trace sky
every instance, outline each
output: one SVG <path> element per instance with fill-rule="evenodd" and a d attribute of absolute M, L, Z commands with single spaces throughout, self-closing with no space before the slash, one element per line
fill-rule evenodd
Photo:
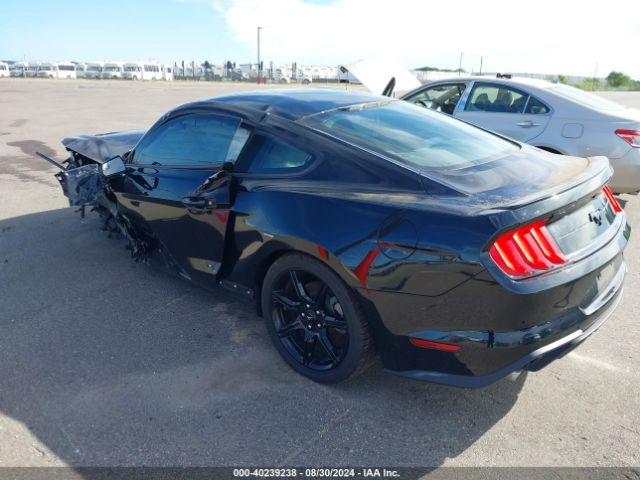
<path fill-rule="evenodd" d="M 591 76 L 604 76 L 614 69 L 640 80 L 640 66 L 637 49 L 640 44 L 640 18 L 637 0 L 618 0 L 609 4 L 587 0 L 538 0 L 531 2 L 512 0 L 399 0 L 389 1 L 365 0 L 0 0 L 0 59 L 27 60 L 157 60 L 166 64 L 178 60 L 208 60 L 214 64 L 229 60 L 243 63 L 256 61 L 256 28 L 261 25 L 262 60 L 278 63 L 319 64 L 347 64 L 370 56 L 392 57 L 411 69 L 427 65 L 443 68 L 457 68 L 462 54 L 462 67 L 469 71 L 478 71 L 482 57 L 484 71 L 523 72 Z"/>

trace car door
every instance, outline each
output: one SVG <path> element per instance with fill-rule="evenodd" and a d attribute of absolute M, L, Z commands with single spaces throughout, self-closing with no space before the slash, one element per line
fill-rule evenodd
<path fill-rule="evenodd" d="M 482 81 L 474 83 L 463 107 L 457 109 L 454 116 L 463 120 L 522 142 L 528 142 L 540 135 L 546 127 L 550 119 L 551 109 L 538 99 L 521 90 L 508 85 Z"/>
<path fill-rule="evenodd" d="M 230 211 L 230 197 L 228 172 L 250 134 L 239 118 L 225 115 L 196 113 L 172 118 L 143 137 L 128 159 L 128 170 L 117 193 L 119 203 L 125 215 L 159 243 L 185 274 L 198 283 L 213 284 L 223 259 L 226 232 Z"/>
<path fill-rule="evenodd" d="M 402 99 L 414 104 L 448 114 L 452 116 L 467 86 L 465 82 L 453 82 L 434 85 L 409 94 Z"/>

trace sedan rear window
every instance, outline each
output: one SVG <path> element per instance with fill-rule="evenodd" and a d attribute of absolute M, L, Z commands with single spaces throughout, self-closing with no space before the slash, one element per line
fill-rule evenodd
<path fill-rule="evenodd" d="M 517 144 L 506 140 L 448 116 L 401 101 L 391 101 L 332 110 L 308 117 L 301 122 L 338 138 L 420 169 L 459 168 L 488 161 L 508 154 L 519 148 Z"/>
<path fill-rule="evenodd" d="M 560 84 L 551 86 L 549 90 L 565 98 L 592 109 L 601 110 L 617 110 L 624 109 L 624 107 L 618 104 L 592 93 L 587 92 L 571 86 Z"/>

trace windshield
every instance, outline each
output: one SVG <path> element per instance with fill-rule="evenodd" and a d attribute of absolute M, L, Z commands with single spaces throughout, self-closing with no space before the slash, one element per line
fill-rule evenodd
<path fill-rule="evenodd" d="M 125 66 L 124 69 L 127 72 L 140 71 L 140 67 L 136 66 Z"/>
<path fill-rule="evenodd" d="M 101 71 L 102 69 L 102 67 L 98 66 L 88 66 L 87 69 L 87 71 Z"/>
<path fill-rule="evenodd" d="M 27 67 L 27 70 L 32 71 L 37 71 L 38 69 L 38 67 L 36 66 L 31 66 Z"/>
<path fill-rule="evenodd" d="M 440 113 L 430 111 L 403 101 L 391 101 L 389 102 L 332 110 L 302 119 L 302 123 L 364 148 L 372 150 L 420 169 L 449 168 L 458 168 L 480 163 L 509 154 L 519 148 L 516 144 Z"/>
<path fill-rule="evenodd" d="M 605 99 L 595 94 L 587 92 L 571 86 L 560 84 L 550 87 L 550 91 L 551 91 L 565 98 L 592 109 L 603 110 L 617 110 L 624 109 L 624 107 L 614 102 Z"/>
<path fill-rule="evenodd" d="M 120 71 L 120 67 L 118 66 L 106 66 L 103 70 L 109 72 Z"/>

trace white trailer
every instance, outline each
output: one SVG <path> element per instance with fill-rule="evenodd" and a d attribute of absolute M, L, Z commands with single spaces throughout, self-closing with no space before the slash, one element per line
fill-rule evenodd
<path fill-rule="evenodd" d="M 10 75 L 9 70 L 9 66 L 7 63 L 1 62 L 0 63 L 0 78 L 3 77 L 9 77 Z"/>

